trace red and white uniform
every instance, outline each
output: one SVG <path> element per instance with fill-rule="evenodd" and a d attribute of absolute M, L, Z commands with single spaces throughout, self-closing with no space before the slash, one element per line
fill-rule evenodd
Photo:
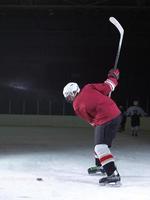
<path fill-rule="evenodd" d="M 77 115 L 81 118 L 86 121 L 93 126 L 98 126 L 110 121 L 120 115 L 121 112 L 113 100 L 109 97 L 108 96 L 110 92 L 114 90 L 114 89 L 117 84 L 117 80 L 113 78 L 109 78 L 103 83 L 88 84 L 84 86 L 80 92 L 75 98 L 73 102 L 73 107 L 76 114 Z"/>

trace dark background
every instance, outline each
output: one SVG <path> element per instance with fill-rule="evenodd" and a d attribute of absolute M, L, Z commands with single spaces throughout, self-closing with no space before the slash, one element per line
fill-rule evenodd
<path fill-rule="evenodd" d="M 150 112 L 149 72 L 150 36 L 150 2 L 145 0 L 125 1 L 114 1 L 102 0 L 98 1 L 90 0 L 67 0 L 50 1 L 42 0 L 18 0 L 0 1 L 0 113 L 21 114 L 73 114 L 72 107 L 65 102 L 62 94 L 63 88 L 68 82 L 73 81 L 77 82 L 81 87 L 88 83 L 105 81 L 107 73 L 113 66 L 118 46 L 119 35 L 116 29 L 109 21 L 109 16 L 114 16 L 121 23 L 125 30 L 124 39 L 118 65 L 121 72 L 119 85 L 111 97 L 120 105 L 127 106 L 131 105 L 134 99 L 138 99 L 145 111 Z"/>

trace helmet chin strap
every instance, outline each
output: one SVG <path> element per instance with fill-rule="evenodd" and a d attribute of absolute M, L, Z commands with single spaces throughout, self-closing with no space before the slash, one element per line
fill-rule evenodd
<path fill-rule="evenodd" d="M 73 91 L 73 93 L 74 99 L 78 93 L 77 89 L 76 91 Z"/>

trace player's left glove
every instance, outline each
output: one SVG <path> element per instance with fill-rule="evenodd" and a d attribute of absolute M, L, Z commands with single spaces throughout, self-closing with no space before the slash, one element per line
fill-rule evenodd
<path fill-rule="evenodd" d="M 120 73 L 119 69 L 111 69 L 108 73 L 108 78 L 112 78 L 110 77 L 117 79 L 118 81 Z"/>

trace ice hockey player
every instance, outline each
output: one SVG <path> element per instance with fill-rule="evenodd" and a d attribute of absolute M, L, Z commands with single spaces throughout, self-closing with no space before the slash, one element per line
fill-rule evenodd
<path fill-rule="evenodd" d="M 141 117 L 147 116 L 147 113 L 145 112 L 144 111 L 139 105 L 139 102 L 136 100 L 134 100 L 133 103 L 133 105 L 128 108 L 126 114 L 129 118 L 130 116 L 131 130 L 132 136 L 138 136 L 139 131 L 140 127 Z"/>
<path fill-rule="evenodd" d="M 111 69 L 108 73 L 108 77 L 104 82 L 100 83 L 86 84 L 80 91 L 80 89 L 77 83 L 73 82 L 68 83 L 63 89 L 63 94 L 65 98 L 68 102 L 72 102 L 73 108 L 76 115 L 84 120 L 90 124 L 94 127 L 94 151 L 96 155 L 96 166 L 88 169 L 88 173 L 100 171 L 100 168 L 103 174 L 105 172 L 106 175 L 98 181 L 101 185 L 105 184 L 114 183 L 120 182 L 121 179 L 115 164 L 114 158 L 110 150 L 112 142 L 115 137 L 120 125 L 121 119 L 121 112 L 116 103 L 108 96 L 114 90 L 118 83 L 119 75 L 120 73 L 118 69 Z"/>

